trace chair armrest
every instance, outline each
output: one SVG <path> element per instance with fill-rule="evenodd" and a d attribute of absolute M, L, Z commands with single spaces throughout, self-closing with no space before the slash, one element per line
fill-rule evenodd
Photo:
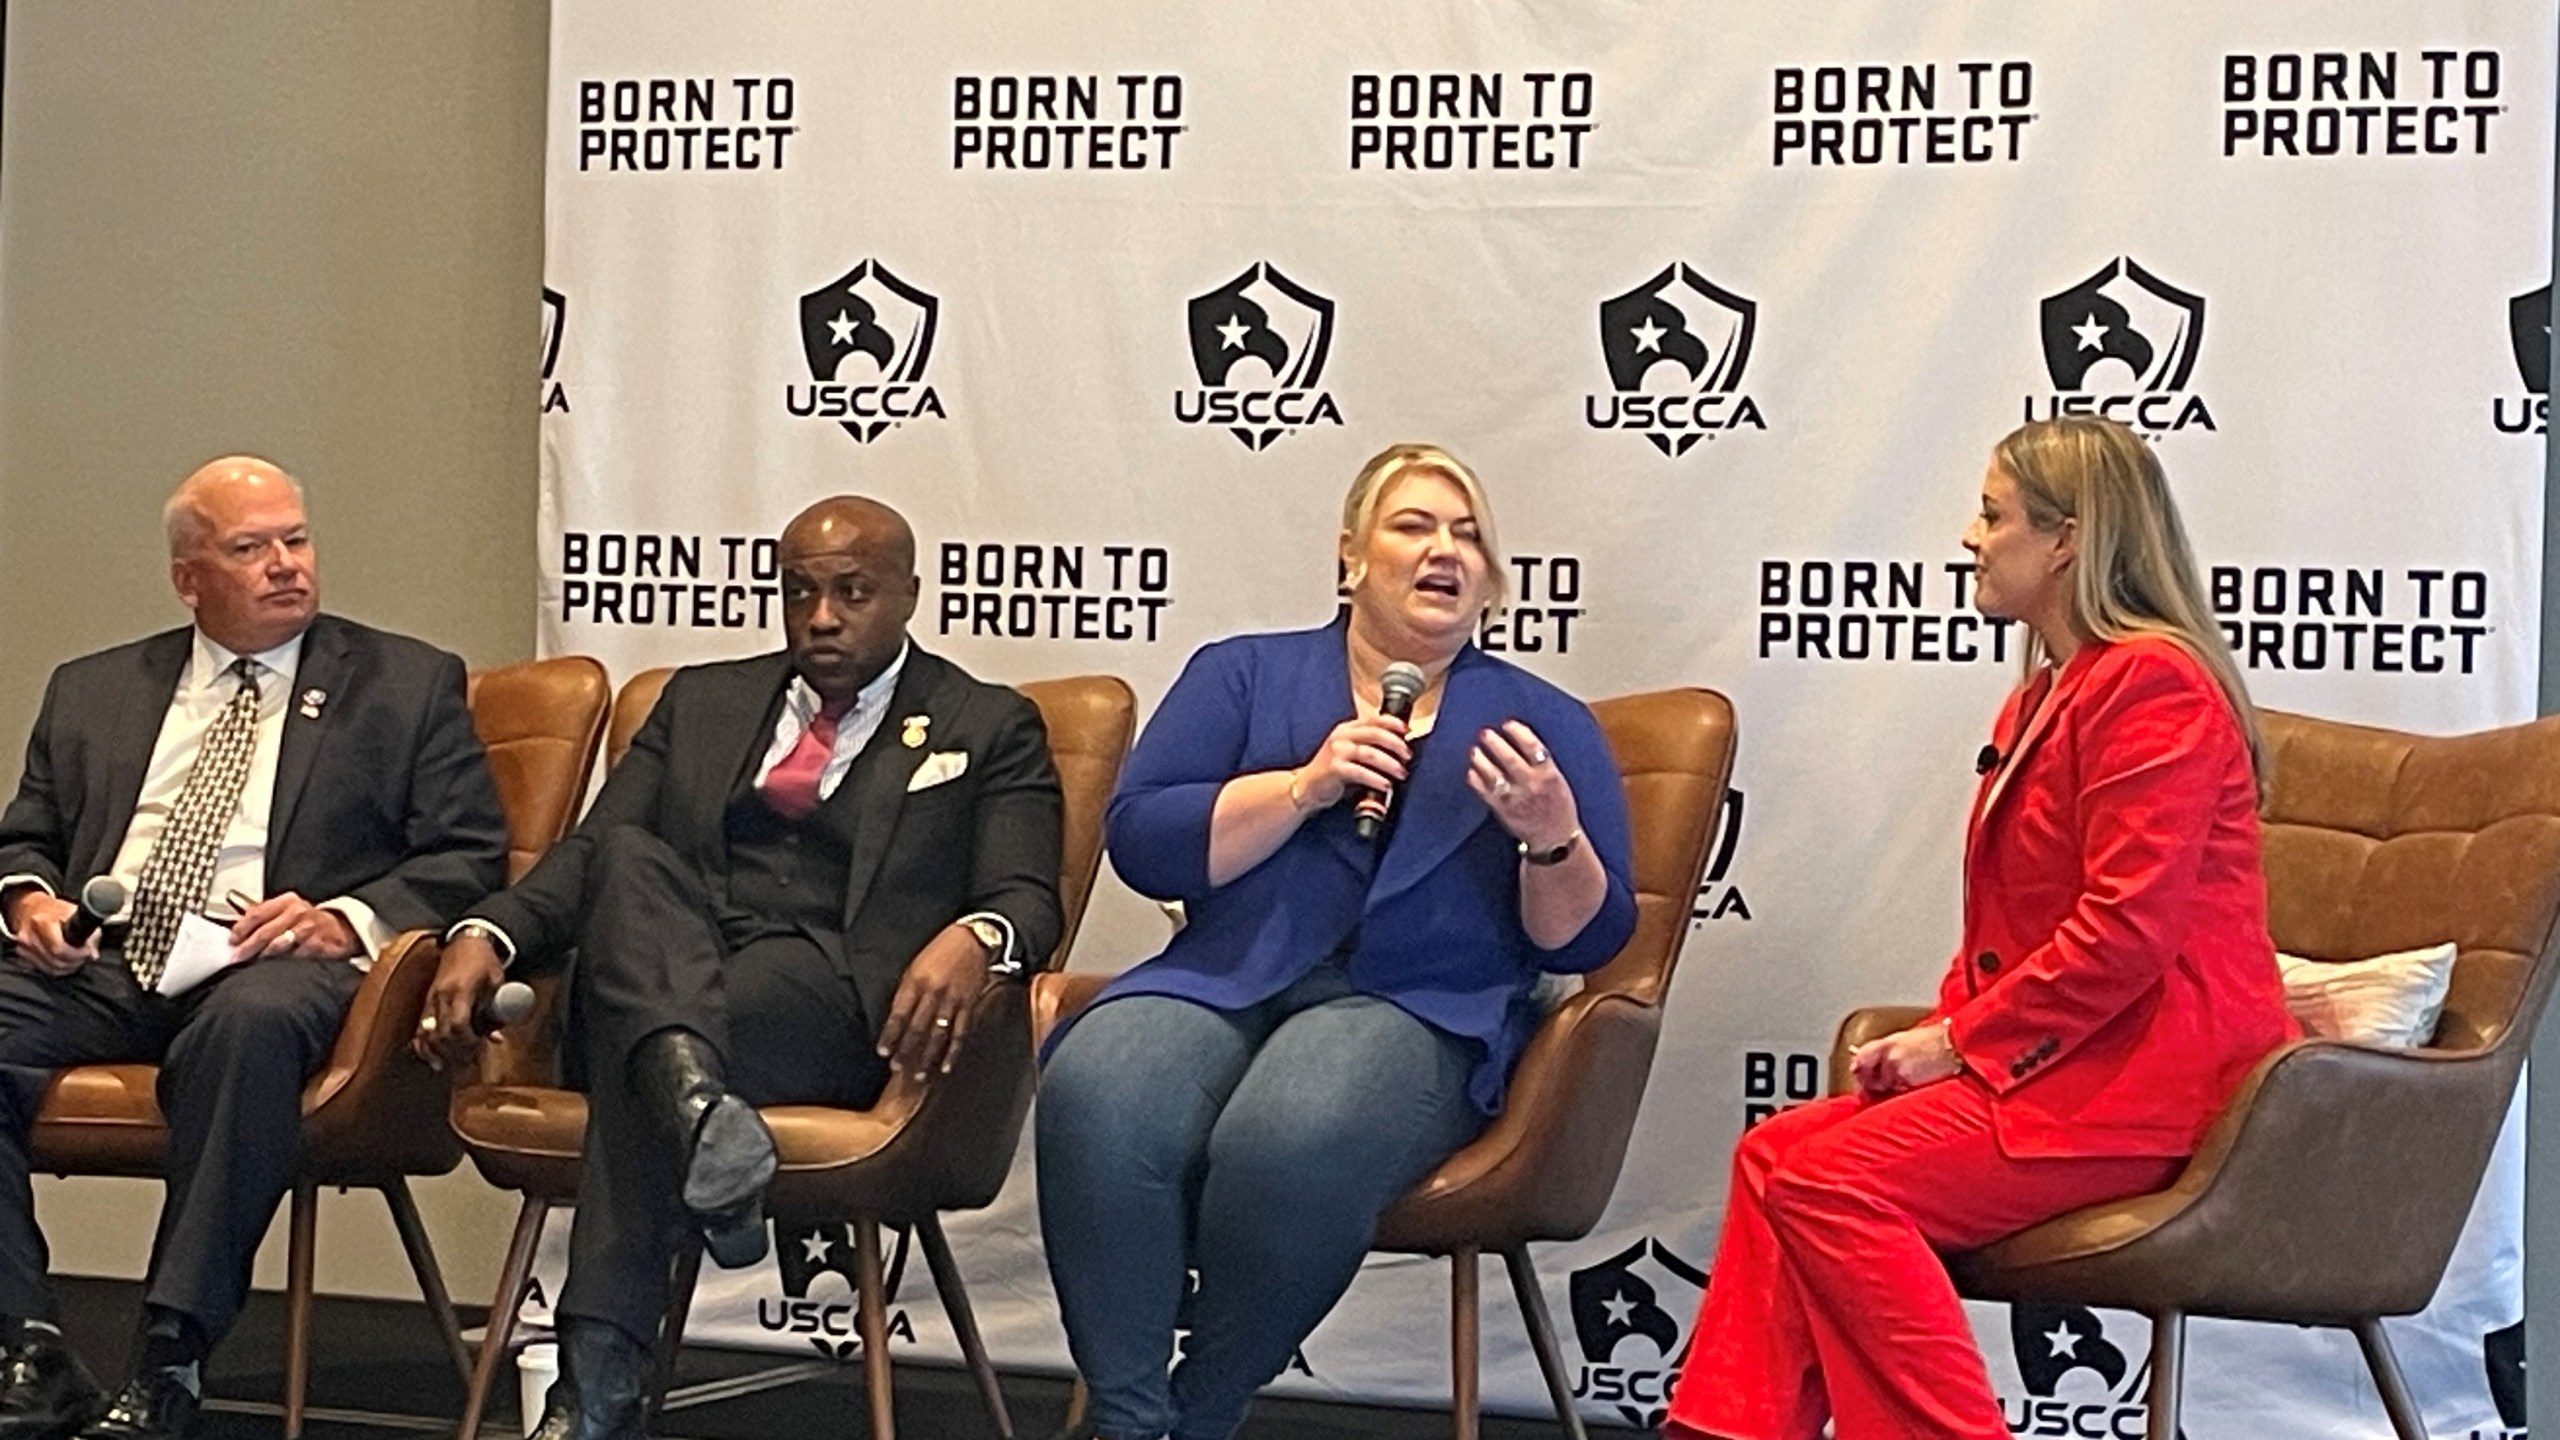
<path fill-rule="evenodd" d="M 762 1109 L 784 1158 L 767 1196 L 769 1208 L 781 1218 L 838 1219 L 857 1210 L 899 1223 L 936 1212 L 982 1208 L 992 1202 L 1010 1171 L 1031 1101 L 1033 1084 L 1026 994 L 1013 984 L 989 985 L 973 1005 L 968 1036 L 951 1070 L 920 1082 L 905 1073 L 893 1073 L 877 1100 L 863 1112 L 819 1106 L 775 1106 Z"/>
<path fill-rule="evenodd" d="M 1514 1069 L 1504 1107 L 1481 1134 L 1406 1195 L 1382 1220 L 1378 1248 L 1437 1251 L 1461 1240 L 1491 1248 L 1536 1240 L 1569 1240 L 1587 1234 L 1605 1208 L 1625 1159 L 1659 1037 L 1662 1010 L 1619 991 L 1585 991 L 1566 1000 L 1539 1026 Z"/>
<path fill-rule="evenodd" d="M 1959 1265 L 2002 1291 L 2021 1268 L 2083 1285 L 2092 1304 L 2173 1304 L 2202 1313 L 2297 1323 L 2343 1323 L 2356 1317 L 2415 1313 L 2431 1301 L 2503 1125 L 2518 1071 L 2514 1053 L 2391 1049 L 2309 1039 L 2281 1047 L 2255 1066 L 2170 1189 L 2078 1211 L 1991 1247 Z"/>
<path fill-rule="evenodd" d="M 349 1008 L 329 1061 L 304 1091 L 303 1178 L 334 1184 L 367 1183 L 394 1176 L 443 1173 L 459 1162 L 460 1144 L 444 1120 L 450 1094 L 445 1079 L 408 1050 L 441 957 L 440 938 L 431 931 L 403 932 L 379 952 Z"/>
<path fill-rule="evenodd" d="M 305 1114 L 314 1113 L 340 1093 L 367 1064 L 380 1065 L 392 1052 L 404 1052 L 424 1010 L 425 997 L 440 962 L 441 940 L 434 931 L 417 930 L 400 933 L 378 953 L 350 1005 L 331 1054 L 319 1075 L 305 1088 Z"/>
<path fill-rule="evenodd" d="M 1053 972 L 1034 976 L 1029 983 L 1029 1019 L 1033 1054 L 1037 1054 L 1058 1027 L 1090 1006 L 1113 976 L 1096 972 Z"/>
<path fill-rule="evenodd" d="M 1829 1065 L 1828 1078 L 1829 1090 L 1832 1095 L 1848 1094 L 1855 1086 L 1849 1058 L 1860 1045 L 1910 1027 L 1931 1013 L 1928 1006 L 1873 1006 L 1852 1011 L 1843 1020 L 1836 1034 Z"/>

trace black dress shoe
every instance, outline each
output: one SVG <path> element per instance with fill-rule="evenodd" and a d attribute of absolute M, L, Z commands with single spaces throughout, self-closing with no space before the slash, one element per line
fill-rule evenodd
<path fill-rule="evenodd" d="M 174 1368 L 155 1368 L 138 1373 L 114 1398 L 103 1414 L 78 1432 L 80 1440 L 182 1440 L 191 1433 L 201 1401 L 188 1385 L 185 1372 Z"/>
<path fill-rule="evenodd" d="M 609 1323 L 569 1319 L 560 1341 L 561 1374 L 546 1394 L 543 1412 L 529 1440 L 642 1440 L 645 1388 L 650 1375 L 649 1352 Z"/>
<path fill-rule="evenodd" d="M 761 1261 L 769 1242 L 762 1212 L 763 1192 L 779 1165 L 771 1133 L 753 1107 L 727 1091 L 721 1057 L 708 1041 L 688 1030 L 669 1028 L 649 1036 L 635 1049 L 632 1074 L 641 1094 L 668 1127 L 684 1158 L 682 1198 L 702 1229 L 707 1253 L 721 1267 L 735 1269 Z"/>
<path fill-rule="evenodd" d="M 0 1353 L 0 1440 L 57 1440 L 71 1435 L 99 1415 L 107 1403 L 100 1387 L 77 1357 L 57 1336 L 32 1331 Z"/>

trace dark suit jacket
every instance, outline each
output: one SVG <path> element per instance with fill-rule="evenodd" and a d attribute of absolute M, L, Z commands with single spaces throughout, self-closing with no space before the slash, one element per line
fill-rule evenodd
<path fill-rule="evenodd" d="M 504 877 L 507 827 L 468 707 L 461 659 L 421 642 L 323 614 L 307 630 L 280 741 L 265 863 L 267 892 L 293 891 L 312 901 L 353 896 L 396 929 L 441 928 Z M 182 628 L 65 663 L 51 676 L 15 797 L 0 818 L 0 875 L 34 874 L 65 896 L 112 865 L 130 822 L 155 741 L 190 657 L 193 631 Z M 316 689 L 327 696 L 314 719 L 299 697 Z"/>
<path fill-rule="evenodd" d="M 911 648 L 881 725 L 840 783 L 854 789 L 857 829 L 846 882 L 841 935 L 830 937 L 839 971 L 851 976 L 869 1016 L 878 1024 L 909 961 L 935 933 L 966 913 L 994 910 L 1011 920 L 1025 959 L 1037 966 L 1060 934 L 1061 795 L 1038 710 L 1015 691 L 978 680 L 919 648 Z M 602 836 L 618 825 L 637 825 L 667 842 L 718 894 L 729 869 L 724 807 L 770 746 L 778 702 L 793 673 L 786 652 L 677 670 L 583 821 L 516 884 L 470 911 L 502 928 L 517 947 L 517 966 L 537 972 L 559 964 L 577 938 L 591 864 Z M 907 785 L 930 754 L 965 752 L 967 769 L 953 780 L 910 794 Z M 905 720 L 928 716 L 923 746 L 904 745 Z"/>
<path fill-rule="evenodd" d="M 2010 1156 L 2172 1156 L 2190 1154 L 2251 1066 L 2293 1033 L 2268 932 L 2254 774 L 2240 727 L 2212 674 L 2173 640 L 2146 637 L 2085 645 L 2050 683 L 2052 694 L 2025 720 L 2042 684 L 2013 692 L 1995 733 L 2008 762 L 1982 780 L 1968 841 L 1963 945 L 1943 980 L 1938 1007 L 1969 1070 L 1994 1092 L 1996 1137 Z"/>

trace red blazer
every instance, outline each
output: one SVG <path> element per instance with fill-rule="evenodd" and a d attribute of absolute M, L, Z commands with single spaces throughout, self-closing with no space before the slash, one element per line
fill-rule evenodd
<path fill-rule="evenodd" d="M 1937 1009 L 1969 1071 L 1994 1092 L 1997 1139 L 2010 1156 L 2172 1156 L 2189 1154 L 2254 1062 L 2293 1034 L 2267 928 L 2254 776 L 2242 731 L 2212 674 L 2173 640 L 2148 637 L 2083 646 L 2057 676 L 2040 677 L 2011 694 L 1994 733 L 2003 762 L 1982 780 L 1968 833 L 1963 944 L 1942 985 Z"/>

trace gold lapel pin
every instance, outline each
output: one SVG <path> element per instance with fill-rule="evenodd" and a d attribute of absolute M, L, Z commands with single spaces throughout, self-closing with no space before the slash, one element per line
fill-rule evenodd
<path fill-rule="evenodd" d="M 904 747 L 911 749 L 921 748 L 926 742 L 930 716 L 919 714 L 904 717 L 901 738 Z"/>
<path fill-rule="evenodd" d="M 304 691 L 300 697 L 300 713 L 304 718 L 317 719 L 321 713 L 321 708 L 327 699 L 327 691 L 317 688 L 312 688 Z"/>

